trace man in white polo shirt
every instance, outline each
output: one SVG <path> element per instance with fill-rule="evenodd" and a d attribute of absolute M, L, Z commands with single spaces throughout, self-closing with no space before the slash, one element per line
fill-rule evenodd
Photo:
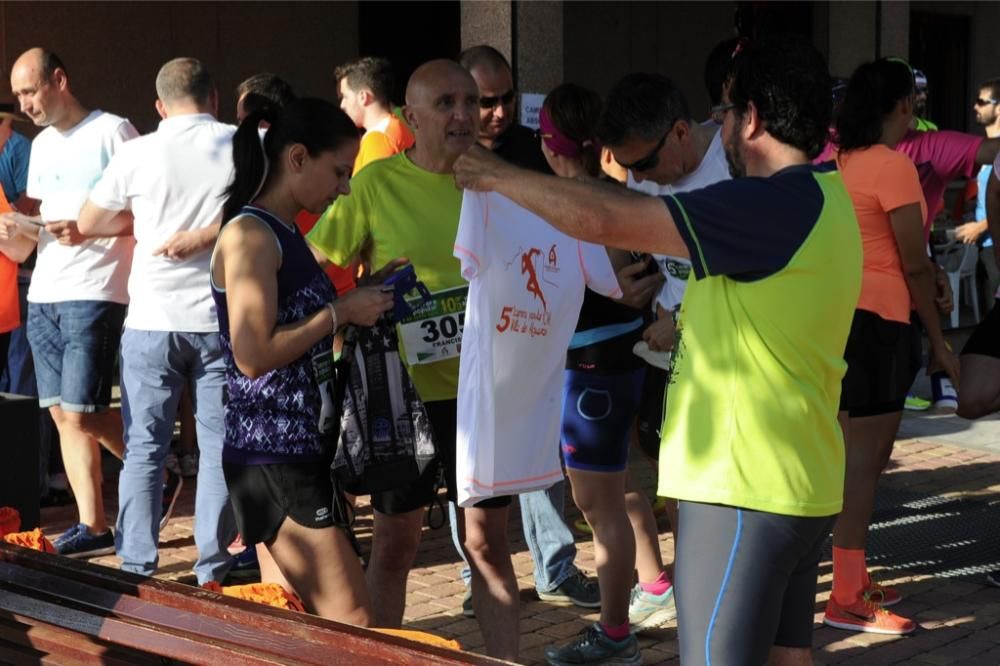
<path fill-rule="evenodd" d="M 23 113 L 44 130 L 33 141 L 27 183 L 27 196 L 41 201 L 39 218 L 11 212 L 0 217 L 0 235 L 29 250 L 37 243 L 37 260 L 27 297 L 29 302 L 27 329 L 37 377 L 40 407 L 48 408 L 59 431 L 63 459 L 79 512 L 79 522 L 55 542 L 56 551 L 68 556 L 85 557 L 114 552 L 114 540 L 103 515 L 100 444 L 120 459 L 123 451 L 121 419 L 109 409 L 115 359 L 128 297 L 126 287 L 134 241 L 128 237 L 84 239 L 77 230 L 77 216 L 88 194 L 114 153 L 138 133 L 128 121 L 110 113 L 85 108 L 71 92 L 66 68 L 54 53 L 35 47 L 20 56 L 11 70 L 11 86 Z M 131 216 L 124 216 L 119 225 L 127 237 Z"/>
<path fill-rule="evenodd" d="M 210 250 L 219 230 L 224 191 L 232 178 L 232 126 L 216 122 L 218 94 L 204 65 L 192 58 L 177 58 L 163 65 L 156 79 L 157 111 L 163 119 L 157 130 L 128 144 L 113 158 L 80 214 L 79 227 L 83 234 L 106 235 L 118 231 L 118 211 L 131 210 L 134 216 L 135 252 L 129 286 L 131 305 L 122 337 L 121 377 L 126 453 L 119 484 L 119 510 L 116 545 L 124 570 L 152 576 L 158 563 L 157 545 L 161 511 L 161 485 L 179 401 L 185 385 L 191 388 L 201 453 L 195 507 L 195 541 L 199 555 L 194 568 L 199 584 L 223 579 L 232 561 L 226 548 L 236 534 L 221 465 L 223 425 L 224 364 L 209 281 Z"/>

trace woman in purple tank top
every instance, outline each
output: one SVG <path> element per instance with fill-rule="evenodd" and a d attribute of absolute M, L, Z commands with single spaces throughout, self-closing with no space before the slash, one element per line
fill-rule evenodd
<path fill-rule="evenodd" d="M 340 109 L 320 99 L 300 99 L 279 110 L 261 109 L 245 118 L 233 140 L 235 174 L 223 212 L 224 224 L 213 255 L 211 277 L 227 368 L 226 425 L 222 465 L 243 542 L 263 546 L 270 557 L 262 557 L 262 581 L 279 583 L 296 592 L 309 612 L 352 624 L 369 625 L 373 615 L 362 569 L 344 531 L 333 523 L 334 490 L 328 469 L 333 454 L 331 432 L 338 416 L 332 389 L 332 338 L 338 327 L 350 323 L 369 326 L 392 305 L 392 294 L 377 288 L 359 288 L 338 299 L 292 220 L 303 209 L 319 214 L 341 194 L 348 195 L 352 167 L 359 145 L 356 127 Z M 269 123 L 262 140 L 258 131 L 262 122 Z"/>

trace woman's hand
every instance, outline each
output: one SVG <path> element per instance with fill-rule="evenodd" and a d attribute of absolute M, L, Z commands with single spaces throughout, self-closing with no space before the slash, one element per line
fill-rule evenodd
<path fill-rule="evenodd" d="M 373 326 L 380 316 L 393 307 L 393 290 L 379 287 L 359 287 L 348 292 L 343 296 L 334 301 L 334 306 L 337 313 L 338 327 L 350 323 L 367 327 Z"/>

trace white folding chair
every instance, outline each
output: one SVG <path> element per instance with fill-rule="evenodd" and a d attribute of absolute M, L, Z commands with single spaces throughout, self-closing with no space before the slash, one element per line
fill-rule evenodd
<path fill-rule="evenodd" d="M 975 323 L 979 324 L 980 318 L 976 280 L 976 271 L 979 253 L 977 245 L 953 241 L 947 244 L 935 248 L 936 259 L 948 277 L 954 300 L 954 308 L 951 314 L 951 327 L 956 328 L 959 324 L 959 311 L 963 292 L 967 304 L 971 304 Z"/>

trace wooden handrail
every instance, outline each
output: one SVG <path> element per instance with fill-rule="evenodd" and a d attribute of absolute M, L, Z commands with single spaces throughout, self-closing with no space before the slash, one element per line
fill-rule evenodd
<path fill-rule="evenodd" d="M 427 645 L 362 628 L 229 597 L 186 585 L 144 577 L 97 565 L 0 543 L 0 646 L 8 646 L 12 625 L 34 627 L 26 635 L 33 640 L 68 633 L 82 637 L 71 648 L 78 651 L 96 640 L 102 649 L 119 648 L 190 663 L 217 666 L 225 664 L 372 664 L 485 665 L 507 663 L 484 656 Z M 46 646 L 51 649 L 55 641 L 47 640 Z"/>

